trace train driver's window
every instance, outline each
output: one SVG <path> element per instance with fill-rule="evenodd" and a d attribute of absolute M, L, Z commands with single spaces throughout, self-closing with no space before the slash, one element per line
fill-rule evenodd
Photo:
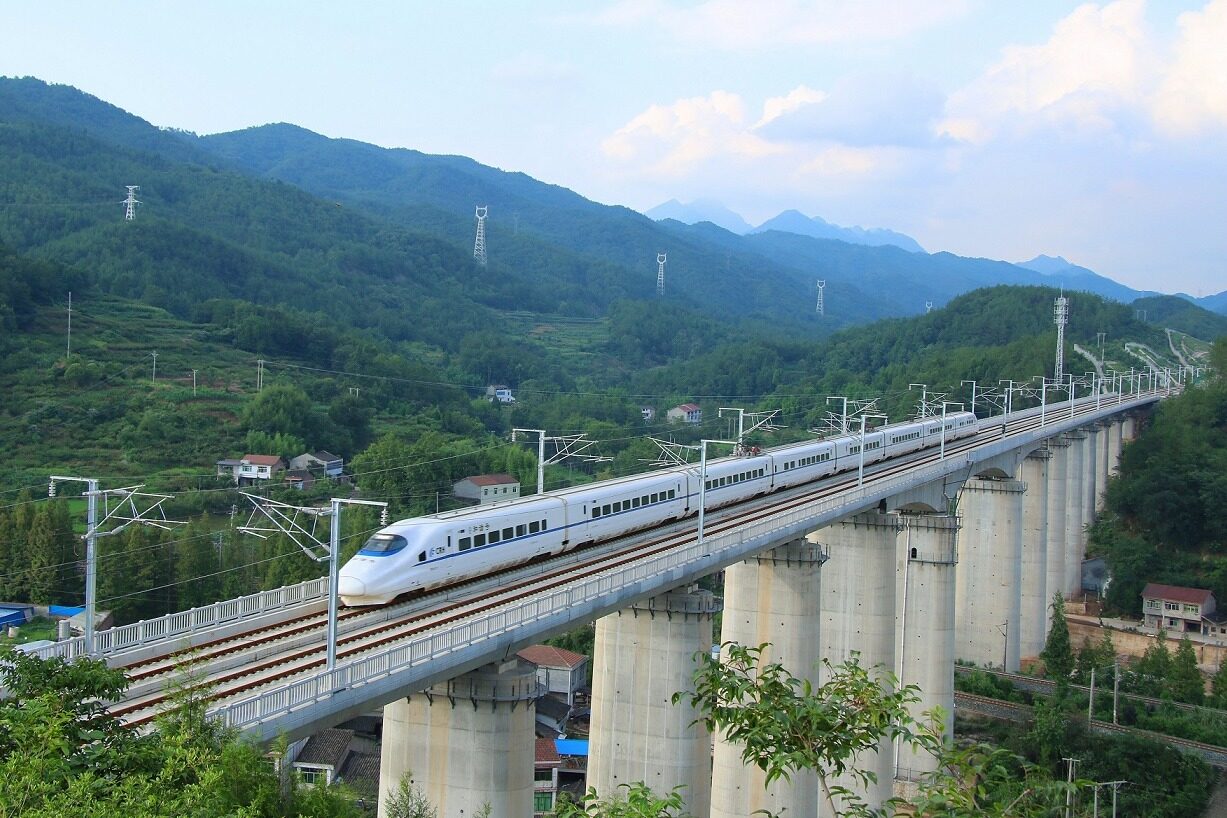
<path fill-rule="evenodd" d="M 426 553 L 427 552 L 423 551 L 418 553 L 417 562 L 421 563 L 426 560 Z"/>

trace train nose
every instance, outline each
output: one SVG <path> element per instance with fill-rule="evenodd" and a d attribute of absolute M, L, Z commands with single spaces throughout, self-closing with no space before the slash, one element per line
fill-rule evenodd
<path fill-rule="evenodd" d="M 366 596 L 366 586 L 363 581 L 351 575 L 341 574 L 338 579 L 338 595 L 342 597 L 353 598 Z"/>

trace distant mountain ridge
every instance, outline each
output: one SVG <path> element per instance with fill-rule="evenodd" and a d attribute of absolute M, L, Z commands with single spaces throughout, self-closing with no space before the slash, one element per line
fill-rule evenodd
<path fill-rule="evenodd" d="M 325 274 L 333 281 L 400 281 L 406 302 L 376 305 L 387 321 L 414 323 L 410 309 L 422 297 L 470 299 L 493 310 L 522 310 L 591 317 L 605 315 L 618 301 L 655 301 L 656 255 L 668 253 L 664 303 L 736 326 L 743 320 L 760 321 L 780 331 L 818 337 L 841 327 L 886 317 L 922 314 L 929 300 L 939 306 L 970 290 L 1000 284 L 1054 285 L 1051 276 L 1004 262 L 864 242 L 876 231 L 851 229 L 861 241 L 812 235 L 843 229 L 795 212 L 765 223 L 802 232 L 768 229 L 743 236 L 711 223 L 657 222 L 627 208 L 600 204 L 564 188 L 468 159 L 331 138 L 285 122 L 207 136 L 159 128 L 71 87 L 0 78 L 0 173 L 14 201 L 99 199 L 118 202 L 125 184 L 141 183 L 145 205 L 138 220 L 168 219 L 162 251 L 181 257 L 177 268 L 187 275 L 190 247 L 220 240 L 261 277 L 303 276 L 290 284 L 312 291 L 311 275 Z M 162 260 L 142 257 L 143 247 L 103 242 L 112 258 L 89 259 L 90 240 L 63 240 L 86 229 L 114 230 L 112 212 L 9 208 L 0 212 L 0 239 L 18 249 L 89 265 L 104 261 L 118 282 L 133 263 L 146 272 L 148 292 L 158 292 Z M 490 205 L 486 234 L 491 266 L 479 277 L 471 270 L 475 205 Z M 1069 285 L 1130 302 L 1138 294 L 1093 273 Z M 814 316 L 815 278 L 826 279 L 827 314 L 820 322 Z M 162 305 L 186 310 L 180 288 L 158 294 Z M 226 280 L 223 288 L 235 293 L 241 282 Z M 50 143 L 74 149 L 58 156 Z"/>
<path fill-rule="evenodd" d="M 809 236 L 814 238 L 843 241 L 853 244 L 872 246 L 894 246 L 915 253 L 925 253 L 924 248 L 912 238 L 906 235 L 892 230 L 881 228 L 844 227 L 827 222 L 818 216 L 808 217 L 796 210 L 787 210 L 755 228 L 750 233 L 759 233 L 773 230 Z"/>
<path fill-rule="evenodd" d="M 738 214 L 717 201 L 708 199 L 700 199 L 684 204 L 675 199 L 672 199 L 645 212 L 645 215 L 656 221 L 671 219 L 690 225 L 702 222 L 709 222 L 738 235 L 743 235 L 749 232 L 753 227 Z"/>

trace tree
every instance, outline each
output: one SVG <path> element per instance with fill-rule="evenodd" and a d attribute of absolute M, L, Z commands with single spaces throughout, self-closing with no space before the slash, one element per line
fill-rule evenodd
<path fill-rule="evenodd" d="M 607 800 L 601 800 L 594 789 L 590 788 L 582 801 L 575 801 L 565 795 L 560 798 L 554 813 L 555 818 L 690 818 L 685 810 L 681 791 L 683 787 L 676 787 L 667 796 L 656 795 L 643 781 L 632 783 L 620 785 L 620 789 L 625 788 L 625 793 L 620 793 Z"/>
<path fill-rule="evenodd" d="M 1227 707 L 1227 662 L 1223 662 L 1219 666 L 1212 680 L 1211 704 L 1216 707 L 1223 708 Z"/>
<path fill-rule="evenodd" d="M 1167 681 L 1168 690 L 1177 701 L 1200 705 L 1205 699 L 1205 681 L 1197 665 L 1197 657 L 1191 642 L 1186 634 L 1181 640 L 1171 663 Z"/>
<path fill-rule="evenodd" d="M 413 783 L 411 771 L 406 771 L 401 777 L 396 787 L 387 797 L 384 802 L 386 813 L 386 818 L 437 818 L 437 809 L 429 801 L 421 789 Z"/>
<path fill-rule="evenodd" d="M 1053 614 L 1050 628 L 1044 648 L 1039 655 L 1044 662 L 1046 675 L 1060 683 L 1067 683 L 1074 668 L 1074 659 L 1065 614 L 1064 599 L 1059 591 L 1054 596 L 1051 605 Z"/>
<path fill-rule="evenodd" d="M 816 773 L 825 800 L 835 814 L 869 816 L 876 814 L 849 791 L 829 784 L 832 777 L 845 774 L 864 784 L 873 780 L 873 773 L 855 767 L 856 755 L 878 746 L 883 739 L 900 740 L 906 749 L 934 755 L 937 771 L 920 782 L 918 796 L 910 802 L 893 799 L 886 809 L 952 816 L 1041 816 L 1063 801 L 1070 786 L 1050 779 L 1046 772 L 1005 751 L 981 745 L 954 748 L 945 740 L 942 713 L 928 713 L 923 723 L 912 717 L 908 708 L 918 700 L 915 686 L 899 688 L 892 678 L 875 679 L 855 656 L 837 667 L 824 662 L 829 681 L 816 688 L 808 681 L 798 679 L 777 663 L 761 663 L 766 644 L 750 649 L 728 642 L 723 661 L 705 653 L 695 654 L 699 665 L 694 675 L 694 693 L 675 693 L 674 702 L 689 701 L 709 730 L 722 732 L 730 742 L 742 745 L 742 760 L 765 771 L 767 784 L 803 769 Z"/>

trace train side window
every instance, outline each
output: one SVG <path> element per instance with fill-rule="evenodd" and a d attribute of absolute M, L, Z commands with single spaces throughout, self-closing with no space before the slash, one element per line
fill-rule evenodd
<path fill-rule="evenodd" d="M 502 530 L 502 537 L 503 541 L 511 539 L 514 535 L 514 527 L 507 527 Z"/>
<path fill-rule="evenodd" d="M 517 537 L 522 537 L 526 535 L 527 531 L 526 526 L 522 524 L 516 526 L 515 533 Z"/>
<path fill-rule="evenodd" d="M 472 543 L 471 538 L 467 537 L 459 538 L 459 551 L 463 552 L 468 550 L 472 547 Z"/>
<path fill-rule="evenodd" d="M 675 499 L 675 490 L 668 490 L 668 499 L 673 500 L 671 499 Z"/>
<path fill-rule="evenodd" d="M 486 536 L 484 533 L 474 535 L 473 539 L 475 547 L 482 547 L 486 545 Z"/>
<path fill-rule="evenodd" d="M 529 525 L 529 529 L 530 533 L 538 533 L 540 529 L 538 521 L 532 521 Z M 598 514 L 599 510 L 594 508 L 594 516 Z"/>
<path fill-rule="evenodd" d="M 548 520 L 543 518 L 540 522 L 542 532 L 546 531 L 548 527 Z"/>
<path fill-rule="evenodd" d="M 493 544 L 500 542 L 500 532 L 497 530 L 493 530 L 488 533 L 488 543 Z"/>
<path fill-rule="evenodd" d="M 612 506 L 609 504 L 605 504 L 602 508 L 602 514 L 606 516 L 612 513 Z"/>
<path fill-rule="evenodd" d="M 592 518 L 595 519 L 599 518 L 601 515 L 601 509 L 598 507 L 594 507 L 592 513 Z"/>
<path fill-rule="evenodd" d="M 641 505 L 641 498 L 636 497 L 632 499 L 632 508 L 639 508 Z"/>

